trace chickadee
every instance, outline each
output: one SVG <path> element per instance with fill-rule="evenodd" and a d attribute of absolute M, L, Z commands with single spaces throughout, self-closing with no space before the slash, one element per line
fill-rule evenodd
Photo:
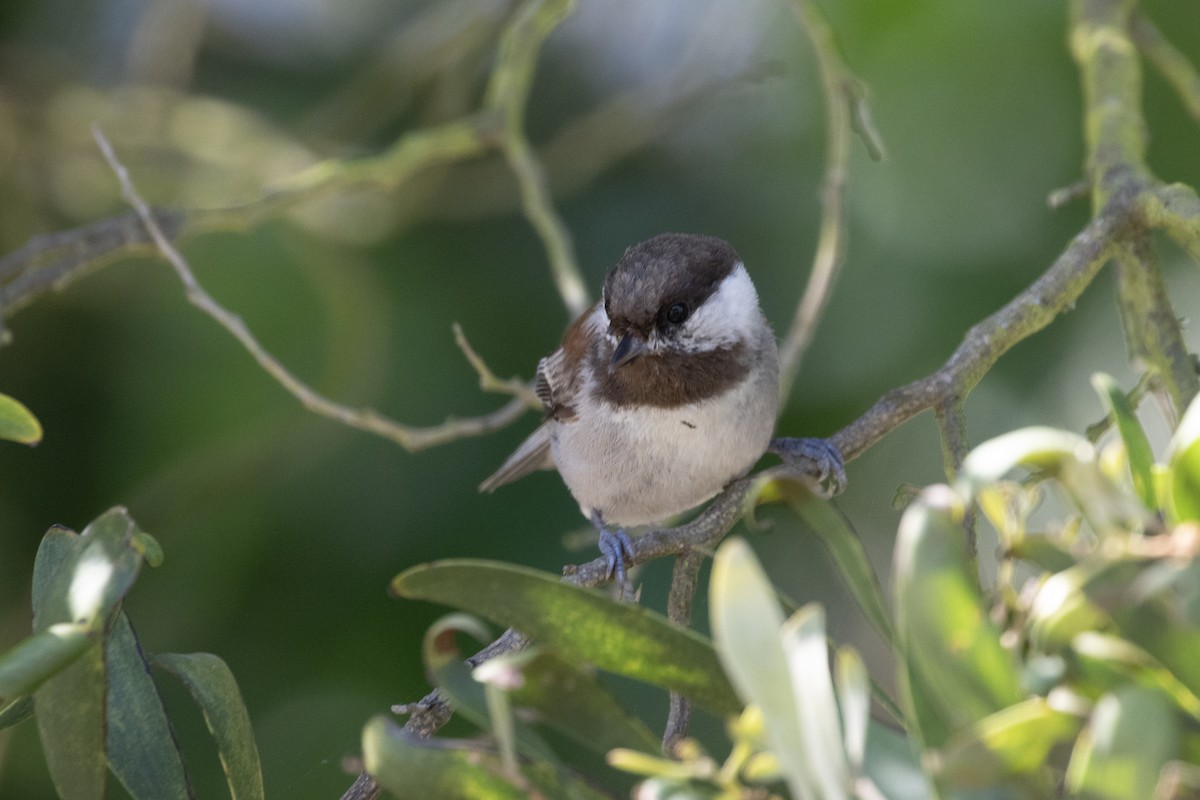
<path fill-rule="evenodd" d="M 624 527 L 657 523 L 705 502 L 748 471 L 769 448 L 780 401 L 777 345 L 772 331 L 760 309 L 756 290 L 740 258 L 727 242 L 708 236 L 665 233 L 630 247 L 605 278 L 602 298 L 567 329 L 560 348 L 539 362 L 535 388 L 548 417 L 479 489 L 490 492 L 537 469 L 556 467 L 585 516 L 596 526 L 610 571 L 623 584 L 626 558 L 633 547 Z"/>

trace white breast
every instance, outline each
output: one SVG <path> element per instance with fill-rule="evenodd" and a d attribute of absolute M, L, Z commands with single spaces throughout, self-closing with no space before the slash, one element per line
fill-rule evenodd
<path fill-rule="evenodd" d="M 586 517 L 598 510 L 606 522 L 627 526 L 655 523 L 694 507 L 715 496 L 726 484 L 746 473 L 765 451 L 774 428 L 778 401 L 777 376 L 773 336 L 763 320 L 759 340 L 769 345 L 770 355 L 754 366 L 746 381 L 711 399 L 675 408 L 618 408 L 596 399 L 585 385 L 576 405 L 577 419 L 552 425 L 551 446 L 555 464 Z"/>

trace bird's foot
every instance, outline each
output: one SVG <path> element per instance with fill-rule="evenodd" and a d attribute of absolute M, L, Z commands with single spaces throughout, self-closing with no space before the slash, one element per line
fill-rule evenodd
<path fill-rule="evenodd" d="M 840 494 L 847 485 L 843 455 L 830 439 L 785 437 L 772 440 L 768 449 L 779 456 L 796 471 L 796 475 L 815 493 L 826 498 Z"/>
<path fill-rule="evenodd" d="M 599 532 L 599 548 L 608 566 L 609 575 L 615 577 L 617 584 L 623 587 L 626 581 L 626 562 L 633 559 L 632 540 L 624 529 L 612 531 L 602 527 Z"/>
<path fill-rule="evenodd" d="M 626 581 L 626 562 L 633 560 L 633 544 L 631 538 L 624 529 L 610 530 L 604 522 L 599 512 L 593 511 L 589 518 L 599 534 L 599 550 L 604 557 L 608 568 L 608 575 L 615 578 L 618 585 L 623 588 Z"/>

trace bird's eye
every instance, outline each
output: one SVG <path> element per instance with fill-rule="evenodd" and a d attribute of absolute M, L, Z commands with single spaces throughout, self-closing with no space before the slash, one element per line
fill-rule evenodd
<path fill-rule="evenodd" d="M 678 325 L 685 322 L 689 315 L 688 307 L 682 303 L 674 303 L 667 309 L 665 317 L 668 322 L 673 325 Z"/>

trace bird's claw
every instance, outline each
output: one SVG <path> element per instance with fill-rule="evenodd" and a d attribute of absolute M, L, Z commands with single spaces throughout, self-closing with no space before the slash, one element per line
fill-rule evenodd
<path fill-rule="evenodd" d="M 777 454 L 790 466 L 798 468 L 799 476 L 819 495 L 826 498 L 840 494 L 845 488 L 847 484 L 843 455 L 830 439 L 785 437 L 772 440 L 769 448 L 770 452 Z"/>
<path fill-rule="evenodd" d="M 606 561 L 608 568 L 608 575 L 615 577 L 617 584 L 623 587 L 626 581 L 626 560 L 633 560 L 633 543 L 626 531 L 622 529 L 611 531 L 601 526 L 599 530 L 599 548 Z"/>

